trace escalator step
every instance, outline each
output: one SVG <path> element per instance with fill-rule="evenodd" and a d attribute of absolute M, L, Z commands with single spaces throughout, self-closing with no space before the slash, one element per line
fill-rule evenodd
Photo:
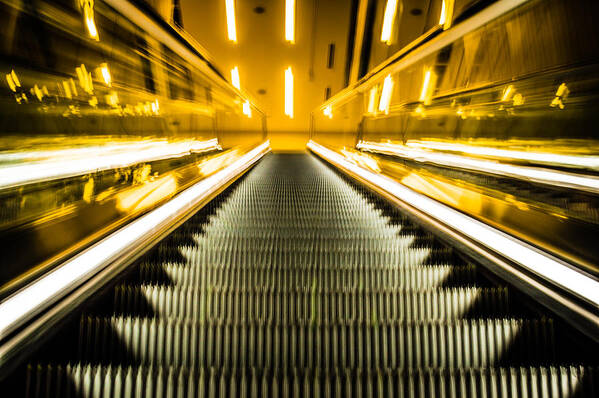
<path fill-rule="evenodd" d="M 599 389 L 598 383 L 599 369 L 588 367 L 515 367 L 459 369 L 412 369 L 390 368 L 369 370 L 344 368 L 318 369 L 296 368 L 292 369 L 196 368 L 152 366 L 146 367 L 83 364 L 73 363 L 65 365 L 30 365 L 27 374 L 26 398 L 40 398 L 49 396 L 86 398 L 135 397 L 157 398 L 162 397 L 207 397 L 211 398 L 244 396 L 259 397 L 317 397 L 452 397 L 533 397 L 558 398 L 574 396 L 597 396 Z"/>
<path fill-rule="evenodd" d="M 569 347 L 559 323 L 521 305 L 517 292 L 486 279 L 483 272 L 440 241 L 312 157 L 301 155 L 269 155 L 234 186 L 168 236 L 138 262 L 126 277 L 108 290 L 113 295 L 80 315 L 78 339 L 63 357 L 42 357 L 26 368 L 26 397 L 110 398 L 115 397 L 326 397 L 417 397 L 560 398 L 599 395 L 599 369 L 564 360 L 563 353 Z"/>
<path fill-rule="evenodd" d="M 366 280 L 365 287 L 371 289 L 393 289 L 397 288 L 412 289 L 423 289 L 460 284 L 464 286 L 473 284 L 477 278 L 474 265 L 454 266 L 450 265 L 389 267 L 361 267 L 343 265 L 336 267 L 321 267 L 317 269 L 311 266 L 281 267 L 258 267 L 254 264 L 249 267 L 237 266 L 217 266 L 213 265 L 197 266 L 164 262 L 166 263 L 144 263 L 139 266 L 139 279 L 147 283 L 160 284 L 173 284 L 179 286 L 194 286 L 239 287 L 250 286 L 265 289 L 273 289 L 278 286 L 297 286 L 311 289 L 311 282 L 315 277 L 323 289 L 333 290 L 351 288 L 357 288 L 362 280 Z"/>
<path fill-rule="evenodd" d="M 121 363 L 188 366 L 301 367 L 359 367 L 363 368 L 384 367 L 470 367 L 548 363 L 554 360 L 555 337 L 552 320 L 492 319 L 463 320 L 444 322 L 399 322 L 370 324 L 354 322 L 318 325 L 307 322 L 302 324 L 282 324 L 223 322 L 199 322 L 176 319 L 127 317 L 95 318 L 86 317 L 81 320 L 79 343 L 81 360 Z"/>
<path fill-rule="evenodd" d="M 271 320 L 280 321 L 286 318 L 289 322 L 310 320 L 320 323 L 331 320 L 346 321 L 358 320 L 362 322 L 373 319 L 385 321 L 404 320 L 440 320 L 479 316 L 503 316 L 510 312 L 509 294 L 507 288 L 446 288 L 419 290 L 390 289 L 378 291 L 362 291 L 358 288 L 352 290 L 348 289 L 331 292 L 321 291 L 313 283 L 313 288 L 293 289 L 286 291 L 265 290 L 249 286 L 245 289 L 213 288 L 184 287 L 157 285 L 121 285 L 115 289 L 114 310 L 116 314 L 149 315 L 193 319 L 232 320 Z"/>

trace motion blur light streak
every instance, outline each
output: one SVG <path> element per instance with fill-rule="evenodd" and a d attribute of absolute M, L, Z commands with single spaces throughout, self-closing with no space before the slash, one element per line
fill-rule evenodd
<path fill-rule="evenodd" d="M 21 84 L 19 79 L 17 75 L 14 70 L 11 70 L 10 76 L 11 76 L 14 83 L 17 87 L 21 87 Z"/>
<path fill-rule="evenodd" d="M 77 74 L 80 86 L 87 94 L 93 95 L 93 80 L 90 72 L 88 72 L 85 65 L 82 64 L 78 67 L 76 67 L 76 74 Z"/>
<path fill-rule="evenodd" d="M 93 0 L 81 0 L 81 5 L 82 5 L 85 23 L 90 37 L 97 41 L 99 40 L 99 37 L 94 17 Z"/>
<path fill-rule="evenodd" d="M 411 148 L 407 146 L 384 143 L 361 142 L 357 144 L 356 148 L 398 156 L 420 162 L 428 162 L 440 165 L 499 175 L 507 176 L 557 186 L 566 187 L 589 192 L 599 193 L 599 178 L 595 177 L 531 167 L 504 164 L 486 160 L 480 160 L 463 156 L 432 152 Z"/>
<path fill-rule="evenodd" d="M 17 91 L 17 87 L 21 88 L 21 84 L 13 68 L 10 73 L 6 75 L 6 79 L 11 91 L 15 92 Z"/>
<path fill-rule="evenodd" d="M 453 152 L 459 152 L 500 159 L 526 161 L 559 167 L 599 169 L 599 156 L 571 155 L 537 152 L 532 152 L 471 145 L 429 141 L 409 141 L 405 144 L 410 147 L 429 149 Z"/>
<path fill-rule="evenodd" d="M 381 42 L 386 42 L 386 44 L 390 45 L 394 22 L 397 10 L 398 0 L 387 0 L 386 6 L 385 8 L 383 24 L 381 32 Z"/>
<path fill-rule="evenodd" d="M 185 156 L 193 152 L 201 152 L 219 149 L 217 138 L 205 141 L 190 141 L 174 142 L 156 141 L 131 143 L 127 145 L 123 145 L 87 148 L 52 151 L 47 151 L 28 157 L 30 163 L 0 167 L 0 190 L 27 184 L 77 176 L 99 171 L 132 166 L 139 163 L 169 158 Z M 4 155 L 0 154 L 0 161 L 19 158 L 12 154 Z M 49 160 L 35 162 L 35 156 Z M 23 158 L 29 155 L 25 154 L 19 155 Z"/>
<path fill-rule="evenodd" d="M 560 109 L 564 109 L 565 107 L 564 101 L 568 96 L 570 92 L 570 91 L 566 84 L 565 83 L 561 83 L 556 92 L 554 98 L 550 104 L 551 107 L 557 107 Z"/>
<path fill-rule="evenodd" d="M 574 294 L 595 306 L 599 305 L 599 282 L 549 255 L 542 252 L 523 242 L 424 195 L 418 193 L 395 181 L 383 175 L 371 172 L 349 161 L 339 154 L 311 140 L 308 144 L 308 148 L 331 163 L 349 171 L 400 200 L 430 216 L 467 237 L 477 242 L 534 273 Z"/>
<path fill-rule="evenodd" d="M 236 43 L 237 41 L 236 21 L 235 10 L 235 0 L 225 0 L 227 24 L 228 39 Z"/>
<path fill-rule="evenodd" d="M 233 86 L 240 90 L 240 80 L 239 71 L 237 66 L 236 66 L 232 69 L 231 70 L 231 82 Z"/>
<path fill-rule="evenodd" d="M 242 109 L 244 114 L 250 118 L 252 117 L 251 107 L 249 102 L 247 99 L 243 104 L 243 105 Z"/>
<path fill-rule="evenodd" d="M 373 86 L 369 91 L 369 95 L 368 106 L 367 110 L 369 114 L 374 114 L 376 111 L 376 102 L 377 90 L 377 86 Z"/>
<path fill-rule="evenodd" d="M 77 286 L 98 272 L 109 263 L 115 261 L 125 251 L 137 242 L 166 226 L 170 224 L 172 218 L 193 208 L 233 178 L 253 164 L 269 151 L 269 142 L 266 141 L 242 156 L 232 164 L 185 190 L 168 202 L 124 227 L 60 266 L 5 300 L 0 305 L 0 340 L 5 337 L 23 322 L 26 318 L 34 315 L 63 296 L 75 286 Z"/>
<path fill-rule="evenodd" d="M 284 113 L 292 119 L 293 119 L 294 115 L 294 79 L 291 67 L 288 67 L 285 71 L 285 109 Z"/>
<path fill-rule="evenodd" d="M 423 83 L 420 96 L 418 100 L 428 106 L 431 102 L 432 96 L 435 86 L 436 82 L 436 74 L 432 70 L 432 68 L 428 68 L 425 72 Z"/>
<path fill-rule="evenodd" d="M 100 66 L 100 68 L 101 74 L 105 84 L 109 87 L 111 87 L 111 85 L 112 81 L 111 76 L 107 63 L 102 63 Z"/>
<path fill-rule="evenodd" d="M 504 91 L 501 101 L 502 102 L 508 101 L 511 97 L 513 93 L 514 88 L 513 85 L 509 85 Z"/>
<path fill-rule="evenodd" d="M 379 111 L 383 112 L 388 113 L 392 94 L 393 88 L 394 83 L 391 75 L 386 75 L 388 76 L 384 79 L 383 86 L 381 93 L 381 96 L 379 104 Z"/>
<path fill-rule="evenodd" d="M 451 27 L 452 20 L 453 16 L 454 2 L 456 0 L 442 0 L 442 7 L 439 21 L 439 25 L 442 25 L 444 30 L 446 30 Z"/>
<path fill-rule="evenodd" d="M 295 41 L 295 0 L 285 0 L 285 40 L 294 45 Z"/>

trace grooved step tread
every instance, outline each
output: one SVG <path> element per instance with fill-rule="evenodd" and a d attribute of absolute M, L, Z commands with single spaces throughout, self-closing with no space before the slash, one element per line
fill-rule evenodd
<path fill-rule="evenodd" d="M 82 315 L 75 356 L 56 359 L 55 364 L 30 365 L 27 370 L 26 397 L 68 396 L 75 397 L 233 397 L 237 396 L 352 397 L 498 397 L 561 398 L 599 394 L 596 368 L 561 361 L 556 349 L 559 342 L 553 320 L 524 311 L 508 287 L 494 286 L 479 275 L 476 265 L 468 264 L 455 252 L 311 156 L 303 155 L 269 155 L 235 185 L 170 235 L 140 261 L 129 279 L 113 288 L 112 307 Z"/>

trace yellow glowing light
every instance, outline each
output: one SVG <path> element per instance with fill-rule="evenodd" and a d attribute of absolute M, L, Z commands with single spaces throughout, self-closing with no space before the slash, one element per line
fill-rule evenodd
<path fill-rule="evenodd" d="M 565 83 L 561 83 L 556 92 L 555 97 L 552 101 L 550 105 L 552 107 L 558 107 L 563 110 L 565 106 L 563 101 L 567 98 L 570 92 L 570 91 L 566 84 Z"/>
<path fill-rule="evenodd" d="M 391 43 L 391 38 L 395 16 L 397 11 L 398 0 L 387 0 L 384 16 L 383 24 L 381 34 L 381 42 L 386 42 L 389 46 Z"/>
<path fill-rule="evenodd" d="M 513 85 L 509 85 L 504 91 L 501 101 L 504 102 L 510 99 L 514 89 Z"/>
<path fill-rule="evenodd" d="M 522 96 L 523 95 L 519 93 L 513 96 L 513 105 L 516 106 L 520 106 L 524 104 L 524 97 Z"/>
<path fill-rule="evenodd" d="M 155 115 L 158 115 L 160 110 L 158 99 L 155 99 L 155 101 L 151 103 L 151 107 L 152 111 Z"/>
<path fill-rule="evenodd" d="M 442 7 L 439 21 L 439 25 L 442 25 L 444 30 L 448 29 L 451 25 L 453 16 L 454 4 L 454 0 L 442 0 Z"/>
<path fill-rule="evenodd" d="M 564 109 L 564 105 L 560 98 L 559 97 L 555 97 L 550 104 L 551 107 L 559 107 L 560 109 Z"/>
<path fill-rule="evenodd" d="M 240 80 L 239 71 L 237 66 L 236 66 L 232 69 L 231 70 L 231 81 L 232 85 L 238 89 L 239 91 L 240 87 Z"/>
<path fill-rule="evenodd" d="M 118 95 L 116 91 L 110 91 L 110 93 L 105 96 L 105 100 L 108 105 L 112 107 L 118 107 L 119 101 Z"/>
<path fill-rule="evenodd" d="M 288 67 L 285 71 L 285 114 L 291 118 L 295 117 L 294 116 L 294 79 L 291 67 Z"/>
<path fill-rule="evenodd" d="M 369 115 L 370 114 L 374 114 L 376 111 L 376 107 L 377 87 L 375 86 L 370 89 L 369 95 L 368 110 Z"/>
<path fill-rule="evenodd" d="M 236 21 L 235 18 L 235 0 L 226 0 L 225 6 L 226 6 L 227 27 L 228 35 L 228 39 L 236 43 L 237 41 Z"/>
<path fill-rule="evenodd" d="M 91 203 L 93 197 L 94 189 L 94 180 L 91 176 L 84 186 L 83 196 L 83 200 L 88 203 Z"/>
<path fill-rule="evenodd" d="M 102 63 L 100 66 L 100 68 L 101 74 L 105 84 L 109 87 L 111 87 L 111 76 L 107 63 Z"/>
<path fill-rule="evenodd" d="M 13 92 L 16 92 L 16 86 L 12 78 L 11 74 L 7 74 L 6 77 L 7 82 L 10 88 Z"/>
<path fill-rule="evenodd" d="M 74 81 L 71 77 L 68 82 L 69 82 L 71 89 L 72 92 L 74 96 L 77 96 L 78 94 L 78 92 Z"/>
<path fill-rule="evenodd" d="M 432 95 L 434 91 L 437 77 L 435 73 L 433 72 L 432 68 L 428 68 L 425 73 L 419 101 L 425 103 L 423 104 L 428 105 L 431 103 Z"/>
<path fill-rule="evenodd" d="M 323 114 L 329 118 L 330 119 L 332 119 L 333 118 L 332 109 L 331 105 L 329 105 L 323 110 Z"/>
<path fill-rule="evenodd" d="M 81 64 L 81 66 L 76 68 L 76 71 L 78 78 L 80 86 L 84 91 L 91 95 L 93 94 L 93 81 L 91 75 L 87 70 L 84 64 Z"/>
<path fill-rule="evenodd" d="M 43 92 L 40 89 L 36 83 L 33 88 L 31 90 L 33 95 L 40 101 L 42 101 L 43 96 Z"/>
<path fill-rule="evenodd" d="M 19 80 L 17 75 L 14 70 L 11 70 L 10 76 L 11 76 L 14 83 L 17 87 L 21 87 L 21 85 L 20 80 Z"/>
<path fill-rule="evenodd" d="M 83 11 L 85 23 L 90 37 L 97 41 L 99 40 L 99 37 L 96 25 L 95 23 L 93 5 L 93 0 L 82 0 L 83 4 Z"/>
<path fill-rule="evenodd" d="M 243 104 L 243 112 L 247 117 L 251 118 L 252 116 L 251 108 L 250 104 L 248 100 L 246 100 Z"/>
<path fill-rule="evenodd" d="M 419 104 L 417 108 L 415 110 L 416 115 L 420 117 L 424 117 L 425 115 L 425 109 L 423 105 L 421 104 Z"/>
<path fill-rule="evenodd" d="M 394 83 L 392 78 L 390 74 L 385 77 L 383 84 L 378 110 L 384 112 L 388 114 L 392 93 Z"/>
<path fill-rule="evenodd" d="M 296 43 L 295 42 L 295 0 L 285 0 L 285 39 L 292 44 Z"/>
<path fill-rule="evenodd" d="M 565 97 L 569 94 L 569 90 L 566 84 L 565 83 L 561 83 L 557 90 L 555 95 L 558 97 Z M 14 74 L 14 71 L 13 72 Z"/>

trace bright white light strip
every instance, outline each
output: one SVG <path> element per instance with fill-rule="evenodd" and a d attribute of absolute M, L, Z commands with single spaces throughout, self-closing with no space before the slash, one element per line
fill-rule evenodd
<path fill-rule="evenodd" d="M 292 44 L 296 43 L 295 42 L 295 0 L 285 0 L 285 39 Z"/>
<path fill-rule="evenodd" d="M 237 175 L 261 158 L 269 150 L 269 142 L 267 141 L 245 154 L 224 169 L 208 177 L 177 195 L 170 201 L 127 225 L 62 265 L 21 290 L 0 303 L 0 339 L 4 338 L 27 318 L 53 303 L 71 290 L 98 272 L 109 263 L 115 260 L 126 250 L 137 241 L 145 236 L 161 229 L 169 224 L 174 216 L 194 207 Z"/>
<path fill-rule="evenodd" d="M 419 100 L 421 102 L 428 102 L 429 98 L 429 87 L 431 79 L 432 70 L 428 69 L 425 74 Z"/>
<path fill-rule="evenodd" d="M 328 161 L 359 176 L 404 202 L 473 240 L 555 284 L 560 286 L 586 300 L 594 305 L 599 307 L 599 282 L 573 269 L 549 255 L 536 250 L 527 244 L 424 195 L 420 194 L 389 178 L 380 174 L 374 173 L 346 160 L 343 156 L 312 141 L 307 144 L 308 148 Z"/>
<path fill-rule="evenodd" d="M 391 75 L 387 75 L 384 80 L 380 98 L 379 107 L 378 106 L 379 111 L 387 113 L 389 112 L 389 109 L 392 93 L 394 83 Z"/>
<path fill-rule="evenodd" d="M 471 145 L 425 141 L 409 141 L 406 146 L 446 151 L 459 152 L 482 156 L 486 156 L 503 159 L 511 159 L 527 161 L 556 166 L 565 167 L 580 168 L 599 169 L 599 156 L 570 155 L 512 150 L 500 149 L 496 148 Z"/>
<path fill-rule="evenodd" d="M 441 13 L 439 23 L 439 25 L 442 25 L 444 30 L 447 30 L 451 25 L 453 17 L 453 12 L 455 5 L 453 0 L 443 0 L 442 5 Z"/>
<path fill-rule="evenodd" d="M 231 82 L 233 86 L 240 90 L 240 80 L 239 71 L 237 66 L 236 66 L 232 69 L 231 70 Z"/>
<path fill-rule="evenodd" d="M 383 24 L 381 32 L 381 41 L 390 44 L 392 31 L 397 9 L 398 0 L 387 0 L 386 6 L 385 8 Z"/>
<path fill-rule="evenodd" d="M 442 5 L 439 22 L 439 25 L 444 25 L 446 20 L 446 0 L 442 0 Z"/>
<path fill-rule="evenodd" d="M 368 107 L 367 109 L 369 114 L 374 114 L 376 109 L 376 104 L 377 86 L 375 86 L 370 89 L 369 94 Z"/>
<path fill-rule="evenodd" d="M 251 106 L 248 100 L 246 100 L 243 104 L 242 109 L 243 113 L 249 118 L 251 118 L 252 117 Z"/>
<path fill-rule="evenodd" d="M 230 41 L 237 42 L 236 20 L 235 11 L 235 0 L 225 0 L 226 13 L 227 23 L 228 38 Z"/>
<path fill-rule="evenodd" d="M 531 167 L 504 164 L 486 160 L 475 159 L 463 156 L 442 153 L 438 153 L 415 149 L 406 146 L 383 143 L 359 142 L 356 148 L 398 156 L 420 162 L 428 162 L 445 166 L 458 168 L 523 179 L 540 183 L 576 189 L 591 192 L 599 193 L 599 178 L 595 177 Z"/>
<path fill-rule="evenodd" d="M 288 116 L 293 119 L 294 115 L 294 79 L 291 67 L 288 67 L 285 71 L 285 107 L 284 113 Z"/>
<path fill-rule="evenodd" d="M 107 86 L 110 87 L 111 85 L 111 76 L 107 63 L 102 63 L 100 66 L 101 73 L 104 81 Z"/>
<path fill-rule="evenodd" d="M 152 141 L 148 143 L 140 142 L 133 144 L 123 144 L 111 146 L 95 146 L 91 148 L 82 148 L 51 151 L 38 151 L 33 154 L 43 156 L 51 160 L 12 165 L 5 167 L 0 167 L 0 189 L 5 189 L 22 185 L 87 174 L 107 170 L 131 166 L 139 163 L 184 156 L 194 152 L 201 152 L 220 148 L 217 138 L 205 141 L 186 141 L 178 142 Z M 27 152 L 21 154 L 7 155 L 12 161 L 15 156 L 28 156 Z M 0 163 L 4 155 L 0 154 Z M 64 159 L 69 155 L 71 159 Z"/>

